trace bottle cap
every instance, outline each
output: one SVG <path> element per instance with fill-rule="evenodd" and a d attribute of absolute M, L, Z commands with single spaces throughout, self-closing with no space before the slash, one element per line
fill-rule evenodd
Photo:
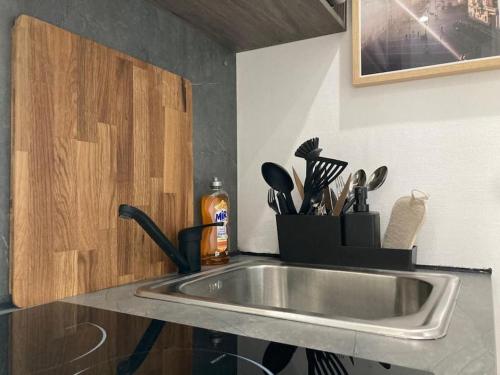
<path fill-rule="evenodd" d="M 214 189 L 221 189 L 222 187 L 222 181 L 220 180 L 216 177 L 214 177 L 212 182 L 211 183 L 211 188 Z"/>
<path fill-rule="evenodd" d="M 368 190 L 366 186 L 358 186 L 354 188 L 355 203 L 353 208 L 354 212 L 369 212 L 369 206 L 367 203 L 367 198 Z"/>

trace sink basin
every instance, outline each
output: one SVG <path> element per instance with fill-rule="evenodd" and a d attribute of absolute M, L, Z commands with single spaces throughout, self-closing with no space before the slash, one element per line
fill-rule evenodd
<path fill-rule="evenodd" d="M 365 271 L 300 266 L 274 261 L 259 261 L 255 262 L 244 262 L 139 288 L 136 292 L 138 296 L 285 319 L 290 320 L 410 339 L 435 339 L 445 335 L 451 316 L 460 283 L 458 278 L 450 275 L 434 273 L 371 270 Z"/>

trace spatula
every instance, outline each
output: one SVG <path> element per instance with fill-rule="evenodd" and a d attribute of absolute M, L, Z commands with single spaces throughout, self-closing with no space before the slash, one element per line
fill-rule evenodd
<path fill-rule="evenodd" d="M 299 212 L 304 214 L 309 211 L 311 203 L 311 199 L 321 193 L 323 189 L 329 186 L 343 171 L 347 167 L 347 162 L 338 160 L 320 157 L 316 157 L 312 159 L 306 159 L 308 163 L 308 171 L 304 185 L 304 199 Z"/>

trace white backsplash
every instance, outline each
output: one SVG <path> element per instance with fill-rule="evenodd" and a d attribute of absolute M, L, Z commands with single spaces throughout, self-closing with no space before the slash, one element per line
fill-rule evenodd
<path fill-rule="evenodd" d="M 368 174 L 381 164 L 389 166 L 389 176 L 384 186 L 369 196 L 370 208 L 381 213 L 381 229 L 385 230 L 394 200 L 417 188 L 429 194 L 428 215 L 417 242 L 419 246 L 418 263 L 467 267 L 493 267 L 500 271 L 500 70 L 364 88 L 353 88 L 351 84 L 351 41 L 349 33 L 345 33 L 237 54 L 238 110 L 238 243 L 240 251 L 263 252 L 277 252 L 275 219 L 266 202 L 267 187 L 260 174 L 260 167 L 263 161 L 274 161 L 290 169 L 293 165 L 304 177 L 304 161 L 293 156 L 294 150 L 306 139 L 319 135 L 323 155 L 349 161 L 349 170 L 364 168 Z M 500 277 L 493 274 L 496 309 L 497 341 L 500 344 Z"/>

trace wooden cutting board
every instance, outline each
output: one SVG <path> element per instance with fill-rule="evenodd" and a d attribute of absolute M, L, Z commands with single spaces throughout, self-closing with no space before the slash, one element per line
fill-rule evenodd
<path fill-rule="evenodd" d="M 12 76 L 11 280 L 11 290 L 14 304 L 21 307 L 44 303 L 65 297 L 162 275 L 176 268 L 134 222 L 117 219 L 118 204 L 125 203 L 135 205 L 148 213 L 175 243 L 178 230 L 193 224 L 192 84 L 183 78 L 31 17 L 19 16 L 13 29 Z"/>

